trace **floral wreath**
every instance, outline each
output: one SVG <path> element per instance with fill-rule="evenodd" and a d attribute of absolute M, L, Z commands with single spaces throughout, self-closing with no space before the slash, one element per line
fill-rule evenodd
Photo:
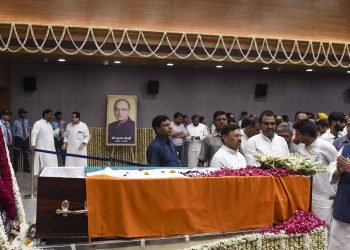
<path fill-rule="evenodd" d="M 9 152 L 5 144 L 2 129 L 0 129 L 0 203 L 4 210 L 7 218 L 11 221 L 11 239 L 9 239 L 6 233 L 4 225 L 0 215 L 0 249 L 12 250 L 15 249 L 29 249 L 32 245 L 32 241 L 26 238 L 26 233 L 29 225 L 26 223 L 24 210 L 15 174 L 10 161 Z"/>

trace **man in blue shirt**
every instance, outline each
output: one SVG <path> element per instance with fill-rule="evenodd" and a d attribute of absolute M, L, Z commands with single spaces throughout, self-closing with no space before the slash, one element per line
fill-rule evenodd
<path fill-rule="evenodd" d="M 180 163 L 179 158 L 177 152 L 173 143 L 169 138 L 172 132 L 170 125 L 170 121 L 168 117 L 164 115 L 159 115 L 154 118 L 152 122 L 152 126 L 157 135 L 155 139 L 151 143 L 148 148 L 146 154 L 148 163 L 152 166 L 167 167 L 179 167 Z"/>
<path fill-rule="evenodd" d="M 10 121 L 12 113 L 7 110 L 4 110 L 1 114 L 1 126 L 5 143 L 5 144 L 8 148 L 12 143 L 12 135 L 11 133 L 9 121 Z M 9 150 L 10 152 L 10 149 Z"/>
<path fill-rule="evenodd" d="M 30 172 L 30 167 L 28 158 L 29 146 L 29 122 L 27 118 L 26 120 L 26 114 L 29 113 L 22 108 L 18 110 L 18 119 L 14 121 L 13 125 L 14 145 L 15 148 L 13 152 L 14 157 L 13 162 L 13 167 L 15 172 L 19 171 L 18 170 L 18 160 L 21 152 L 22 152 L 23 156 L 24 171 L 26 172 Z"/>

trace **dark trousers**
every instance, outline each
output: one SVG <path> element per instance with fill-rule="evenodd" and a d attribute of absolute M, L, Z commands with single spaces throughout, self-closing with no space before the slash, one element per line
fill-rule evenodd
<path fill-rule="evenodd" d="M 19 137 L 14 137 L 14 147 L 19 149 L 14 149 L 13 152 L 13 167 L 15 172 L 18 172 L 18 162 L 20 155 L 21 152 L 23 156 L 23 168 L 25 172 L 30 172 L 30 166 L 28 157 L 29 153 L 28 154 L 29 148 L 29 138 L 28 138 L 25 140 Z M 25 151 L 20 151 L 20 150 L 24 150 Z"/>
<path fill-rule="evenodd" d="M 65 151 L 62 151 L 63 139 L 59 140 L 56 138 L 54 138 L 54 140 L 56 152 L 60 152 L 65 153 Z M 59 155 L 57 156 L 62 158 L 63 167 L 65 164 L 65 158 L 67 157 Z"/>
<path fill-rule="evenodd" d="M 179 159 L 181 163 L 182 166 L 183 164 L 183 160 L 184 150 L 184 146 L 175 146 L 176 150 L 178 154 Z"/>

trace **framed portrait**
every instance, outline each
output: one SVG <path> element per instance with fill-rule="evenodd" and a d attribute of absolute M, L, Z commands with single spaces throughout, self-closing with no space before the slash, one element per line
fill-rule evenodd
<path fill-rule="evenodd" d="M 106 146 L 136 146 L 137 140 L 137 96 L 119 95 L 107 95 L 106 133 Z"/>

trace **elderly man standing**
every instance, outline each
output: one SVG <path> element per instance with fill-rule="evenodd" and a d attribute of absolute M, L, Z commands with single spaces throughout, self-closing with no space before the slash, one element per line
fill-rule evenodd
<path fill-rule="evenodd" d="M 219 168 L 226 167 L 234 169 L 245 168 L 247 164 L 243 155 L 239 151 L 241 144 L 241 138 L 240 127 L 234 124 L 230 124 L 222 127 L 221 133 L 223 144 L 219 150 L 215 153 L 210 163 L 210 167 Z"/>
<path fill-rule="evenodd" d="M 192 119 L 192 124 L 188 125 L 186 129 L 188 134 L 186 138 L 189 144 L 188 147 L 188 166 L 191 167 L 197 167 L 198 161 L 198 157 L 200 152 L 203 139 L 207 136 L 208 136 L 208 132 L 206 127 L 205 125 L 200 123 L 199 120 L 199 115 L 193 115 L 191 119 Z"/>
<path fill-rule="evenodd" d="M 291 123 L 287 122 L 281 122 L 277 127 L 277 134 L 285 139 L 288 145 L 289 151 L 291 153 L 296 153 L 298 150 L 298 145 L 297 145 L 292 142 L 293 128 Z"/>
<path fill-rule="evenodd" d="M 135 132 L 136 134 L 135 126 L 135 122 L 130 118 L 131 108 L 130 103 L 125 99 L 117 99 L 114 105 L 114 113 L 116 120 L 108 125 L 107 142 L 111 144 L 115 143 L 126 144 L 135 144 Z"/>
<path fill-rule="evenodd" d="M 300 144 L 298 148 L 298 153 L 302 156 L 309 157 L 315 161 L 319 161 L 326 170 L 328 165 L 336 160 L 337 153 L 338 153 L 331 143 L 322 139 L 318 138 L 316 125 L 310 121 L 301 121 L 293 125 L 296 131 L 296 136 Z M 312 191 L 312 196 L 313 212 L 329 226 L 332 219 L 332 209 L 336 192 L 335 186 L 330 185 L 329 182 L 327 173 L 318 173 L 313 176 Z"/>
<path fill-rule="evenodd" d="M 54 131 L 50 123 L 53 118 L 53 113 L 51 109 L 47 109 L 43 111 L 41 120 L 35 122 L 31 134 L 31 150 L 34 155 L 34 174 L 37 175 L 46 167 L 58 167 L 57 155 L 53 154 L 41 152 L 34 152 L 35 149 L 50 151 L 55 152 L 54 136 L 56 136 L 59 132 L 59 127 Z"/>
<path fill-rule="evenodd" d="M 259 119 L 260 123 L 261 133 L 252 137 L 248 140 L 247 145 L 245 151 L 247 164 L 250 166 L 260 166 L 260 163 L 257 162 L 256 157 L 258 155 L 281 156 L 289 156 L 289 151 L 288 146 L 286 142 L 281 136 L 275 135 L 276 129 L 276 121 L 273 112 L 268 110 L 262 112 Z"/>
<path fill-rule="evenodd" d="M 198 162 L 197 166 L 199 167 L 203 167 L 206 161 L 210 164 L 210 162 L 215 153 L 219 150 L 222 145 L 221 134 L 221 130 L 226 124 L 227 126 L 227 120 L 226 113 L 223 111 L 216 111 L 213 116 L 215 131 L 204 139 L 202 144 L 200 153 L 198 158 Z"/>
<path fill-rule="evenodd" d="M 66 149 L 68 154 L 76 154 L 84 156 L 88 155 L 87 154 L 87 145 L 90 139 L 90 135 L 89 130 L 86 124 L 80 121 L 80 112 L 73 112 L 71 115 L 71 123 L 68 124 L 64 135 L 64 143 L 61 147 L 64 152 Z M 87 158 L 80 158 L 67 156 L 66 159 L 65 166 L 87 166 Z"/>

